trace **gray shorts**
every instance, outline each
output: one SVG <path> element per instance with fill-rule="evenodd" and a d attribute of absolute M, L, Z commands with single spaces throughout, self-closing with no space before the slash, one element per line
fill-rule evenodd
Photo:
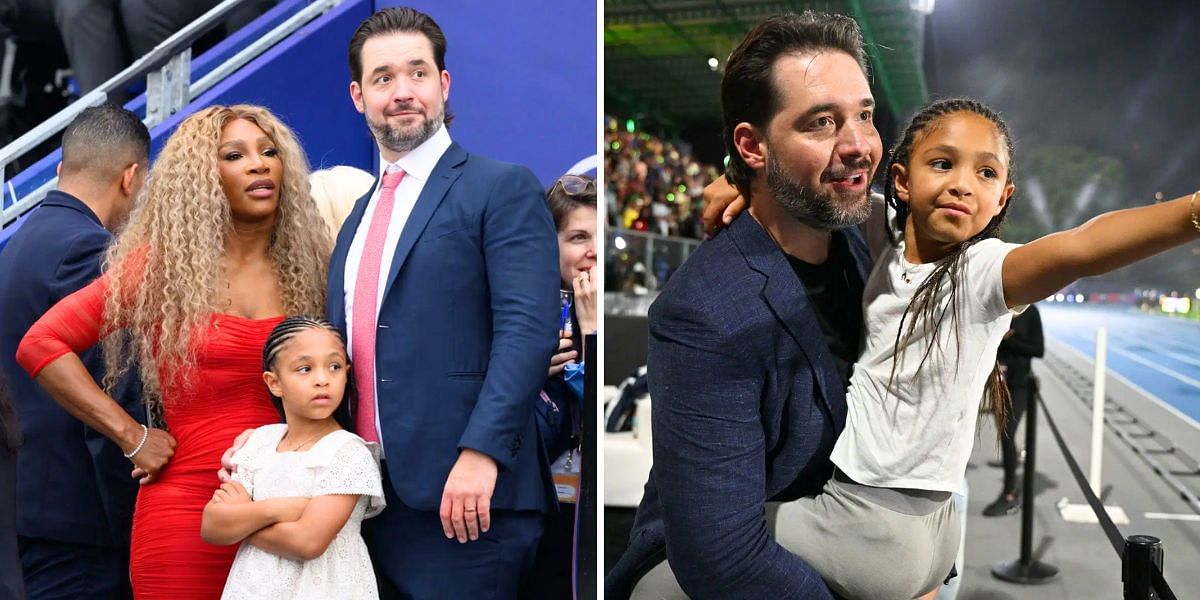
<path fill-rule="evenodd" d="M 842 482 L 835 478 L 826 484 L 821 494 L 780 504 L 775 516 L 774 530 L 777 542 L 784 548 L 802 558 L 820 574 L 832 591 L 849 600 L 911 600 L 940 586 L 954 563 L 960 541 L 960 524 L 952 500 L 925 504 L 923 510 L 910 510 L 908 514 L 881 505 L 854 491 L 861 486 Z"/>

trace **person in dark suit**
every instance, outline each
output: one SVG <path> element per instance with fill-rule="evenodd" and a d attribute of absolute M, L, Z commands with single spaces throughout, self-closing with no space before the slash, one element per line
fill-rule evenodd
<path fill-rule="evenodd" d="M 4 376 L 0 373 L 0 600 L 25 600 L 22 572 L 17 544 L 16 525 L 16 471 L 16 455 L 20 441 L 19 427 L 4 380 Z"/>
<path fill-rule="evenodd" d="M 872 123 L 873 101 L 865 75 L 866 59 L 857 25 L 847 17 L 806 13 L 770 18 L 755 27 L 729 58 L 722 84 L 725 141 L 730 158 L 727 176 L 749 202 L 749 208 L 713 239 L 702 244 L 676 272 L 650 309 L 648 370 L 651 395 L 654 463 L 625 553 L 605 579 L 605 597 L 780 598 L 831 598 L 828 588 L 810 566 L 775 542 L 764 516 L 768 503 L 816 495 L 834 472 L 829 453 L 846 419 L 846 389 L 861 337 L 860 300 L 871 257 L 857 227 L 869 215 L 868 184 L 882 156 L 882 143 Z"/>
<path fill-rule="evenodd" d="M 1019 454 L 1015 442 L 1016 430 L 1027 407 L 1032 400 L 1033 389 L 1031 363 L 1033 358 L 1044 357 L 1044 336 L 1040 315 L 1035 304 L 1030 304 L 1024 312 L 1013 318 L 1010 328 L 999 347 L 998 360 L 1003 369 L 1005 383 L 1010 393 L 1011 405 L 1003 425 L 1004 434 L 1001 438 L 1002 464 L 1004 472 L 1003 488 L 999 497 L 983 509 L 983 516 L 1003 516 L 1017 513 L 1020 509 L 1020 490 L 1017 485 L 1016 473 Z"/>
<path fill-rule="evenodd" d="M 377 11 L 360 25 L 350 41 L 351 96 L 378 142 L 382 174 L 371 192 L 359 199 L 340 232 L 330 264 L 328 317 L 347 333 L 359 391 L 356 425 L 359 436 L 382 444 L 386 511 L 363 527 L 385 598 L 518 598 L 522 574 L 531 567 L 542 529 L 542 512 L 554 509 L 556 498 L 536 429 L 531 399 L 537 396 L 556 343 L 559 305 L 556 233 L 540 184 L 528 169 L 472 154 L 449 139 L 447 106 L 451 78 L 444 65 L 446 42 L 440 27 L 428 16 L 406 7 Z"/>
<path fill-rule="evenodd" d="M 0 356 L 0 369 L 7 378 L 24 440 L 17 462 L 17 530 L 27 592 L 33 598 L 130 598 L 128 570 L 130 528 L 137 485 L 130 475 L 132 464 L 122 456 L 121 449 L 62 409 L 14 360 L 18 344 L 33 322 L 60 300 L 100 276 L 102 256 L 115 230 L 124 223 L 144 182 L 149 153 L 150 135 L 136 114 L 108 104 L 84 110 L 64 131 L 58 189 L 49 193 L 0 253 Z M 134 386 L 121 386 L 113 396 L 132 417 L 144 422 L 139 395 Z M 97 381 L 103 376 L 103 358 L 92 350 L 80 356 Z"/>

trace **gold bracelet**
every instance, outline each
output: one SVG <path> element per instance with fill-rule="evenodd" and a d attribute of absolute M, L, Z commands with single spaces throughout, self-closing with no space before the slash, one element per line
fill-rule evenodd
<path fill-rule="evenodd" d="M 1189 205 L 1191 214 L 1191 221 L 1195 229 L 1200 233 L 1200 211 L 1198 211 L 1196 200 L 1197 200 L 1197 196 L 1200 196 L 1200 189 L 1192 194 Z"/>

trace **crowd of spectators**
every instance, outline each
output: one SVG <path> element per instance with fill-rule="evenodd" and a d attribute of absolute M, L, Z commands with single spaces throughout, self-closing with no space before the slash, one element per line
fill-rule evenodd
<path fill-rule="evenodd" d="M 605 132 L 606 221 L 610 236 L 606 252 L 605 291 L 643 296 L 657 290 L 683 261 L 690 247 L 703 238 L 702 209 L 702 189 L 721 175 L 715 167 L 702 164 L 694 157 L 686 143 L 667 141 L 636 128 L 631 121 L 619 125 L 617 119 L 607 116 Z M 650 246 L 646 236 L 626 232 L 638 232 L 684 239 L 661 239 Z"/>
<path fill-rule="evenodd" d="M 715 167 L 701 164 L 693 157 L 687 144 L 667 141 L 631 127 L 619 130 L 616 118 L 608 117 L 605 135 L 605 172 L 607 176 L 606 196 L 609 226 L 664 235 L 698 239 L 703 238 L 703 228 L 700 220 L 702 192 L 719 174 Z"/>

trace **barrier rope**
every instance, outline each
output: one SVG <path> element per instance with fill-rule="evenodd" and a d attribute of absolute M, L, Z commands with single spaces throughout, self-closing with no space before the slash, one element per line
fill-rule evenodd
<path fill-rule="evenodd" d="M 1037 387 L 1035 386 L 1035 395 L 1053 435 L 1063 455 L 1072 474 L 1097 518 L 1102 529 L 1119 558 L 1124 559 L 1124 537 L 1106 511 L 1100 499 L 1096 496 L 1078 464 L 1065 442 Z M 1152 571 L 1152 586 L 1162 600 L 1178 600 L 1164 579 L 1160 568 L 1154 567 Z"/>

